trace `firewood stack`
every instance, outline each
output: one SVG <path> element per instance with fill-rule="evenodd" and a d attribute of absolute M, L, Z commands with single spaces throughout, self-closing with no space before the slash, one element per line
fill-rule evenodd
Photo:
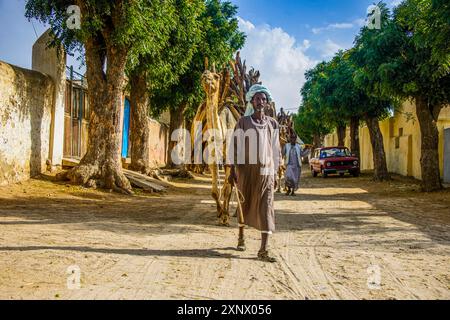
<path fill-rule="evenodd" d="M 219 113 L 225 108 L 229 108 L 235 118 L 238 119 L 245 114 L 246 104 L 245 97 L 251 86 L 255 84 L 262 84 L 259 80 L 260 76 L 260 72 L 252 68 L 247 73 L 247 67 L 245 61 L 242 62 L 239 51 L 236 56 L 235 60 L 230 61 L 229 68 L 224 68 L 221 74 L 222 79 L 221 84 L 221 98 L 219 102 Z"/>
<path fill-rule="evenodd" d="M 247 73 L 247 68 L 246 63 L 241 60 L 239 51 L 234 60 L 230 61 L 228 66 L 223 69 L 220 74 L 220 83 L 218 107 L 218 114 L 221 115 L 227 108 L 234 120 L 227 119 L 226 123 L 222 123 L 222 127 L 227 129 L 234 128 L 235 123 L 245 114 L 246 108 L 246 102 L 245 97 L 251 86 L 255 84 L 262 84 L 259 80 L 260 76 L 260 72 L 252 68 Z M 197 124 L 202 122 L 203 133 L 210 129 L 207 122 L 207 106 L 205 100 L 199 107 L 195 116 L 192 122 L 191 135 L 192 145 L 194 142 L 194 137 L 196 136 Z M 198 173 L 203 172 L 206 166 L 200 166 L 191 166 L 190 170 Z M 215 74 L 217 73 L 214 64 L 210 70 L 207 58 L 205 61 L 205 69 L 210 71 Z M 268 115 L 273 116 L 275 109 L 274 102 L 269 106 Z"/>

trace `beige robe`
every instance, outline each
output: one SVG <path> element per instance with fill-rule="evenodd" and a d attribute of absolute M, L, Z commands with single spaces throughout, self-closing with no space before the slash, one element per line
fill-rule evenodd
<path fill-rule="evenodd" d="M 242 205 L 244 217 L 245 225 L 252 227 L 264 233 L 273 233 L 275 229 L 274 194 L 274 188 L 275 174 L 277 173 L 281 159 L 281 151 L 279 141 L 279 125 L 277 121 L 271 117 L 267 117 L 265 122 L 261 124 L 256 123 L 250 116 L 245 116 L 240 119 L 236 125 L 235 132 L 240 129 L 246 132 L 253 129 L 256 134 L 256 147 L 250 147 L 249 140 L 245 140 L 245 164 L 239 164 L 237 161 L 237 154 L 234 158 L 235 167 L 238 180 L 237 186 L 244 198 L 244 202 Z M 256 162 L 251 160 L 252 154 L 257 149 Z M 235 139 L 234 149 L 238 150 Z"/>

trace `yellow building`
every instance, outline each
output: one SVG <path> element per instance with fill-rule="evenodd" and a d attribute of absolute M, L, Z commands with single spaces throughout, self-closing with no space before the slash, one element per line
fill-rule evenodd
<path fill-rule="evenodd" d="M 405 102 L 400 110 L 392 117 L 380 122 L 380 128 L 383 136 L 388 168 L 390 172 L 397 173 L 406 176 L 411 176 L 417 179 L 421 179 L 421 167 L 420 163 L 421 153 L 421 137 L 419 124 L 416 115 L 414 102 Z M 372 148 L 368 128 L 364 125 L 359 129 L 360 141 L 361 163 L 361 170 L 369 170 L 373 169 Z M 439 157 L 441 177 L 444 178 L 444 130 L 450 127 L 450 107 L 442 108 L 437 125 L 439 132 Z M 336 132 L 325 137 L 324 146 L 334 146 L 338 144 L 338 138 Z M 350 147 L 350 132 L 348 127 L 345 142 L 346 147 Z M 446 155 L 445 160 L 450 162 L 450 155 Z"/>

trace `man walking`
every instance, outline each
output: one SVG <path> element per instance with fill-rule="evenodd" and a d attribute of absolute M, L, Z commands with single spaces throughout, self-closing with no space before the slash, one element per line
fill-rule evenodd
<path fill-rule="evenodd" d="M 309 152 L 306 148 L 303 152 L 300 145 L 297 142 L 297 136 L 295 133 L 290 135 L 290 143 L 287 143 L 284 147 L 284 151 L 283 151 L 286 169 L 285 176 L 285 183 L 287 190 L 286 196 L 287 195 L 295 196 L 295 193 L 298 189 L 301 176 L 302 157 L 307 156 Z"/>
<path fill-rule="evenodd" d="M 262 261 L 273 262 L 277 260 L 269 254 L 268 247 L 269 236 L 275 231 L 274 192 L 276 185 L 276 174 L 278 170 L 281 154 L 279 142 L 279 126 L 277 121 L 264 113 L 271 99 L 270 92 L 263 85 L 256 85 L 251 88 L 246 97 L 247 102 L 249 102 L 246 115 L 239 120 L 235 129 L 235 138 L 232 144 L 234 149 L 233 164 L 231 168 L 230 183 L 236 185 L 243 198 L 242 208 L 244 220 L 244 224 L 239 224 L 239 231 L 238 250 L 245 251 L 244 227 L 249 226 L 255 228 L 261 232 L 261 246 L 257 256 Z M 242 153 L 237 146 L 236 139 L 241 139 Z M 237 161 L 238 156 L 245 160 L 243 164 Z M 254 137 L 248 139 L 245 137 Z"/>

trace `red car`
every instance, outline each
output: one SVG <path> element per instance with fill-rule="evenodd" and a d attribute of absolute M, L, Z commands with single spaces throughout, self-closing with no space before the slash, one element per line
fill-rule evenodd
<path fill-rule="evenodd" d="M 345 147 L 329 147 L 325 148 L 320 148 L 315 150 L 310 161 L 310 168 L 313 176 L 316 177 L 320 173 L 325 179 L 330 174 L 338 174 L 342 177 L 347 173 L 351 173 L 354 177 L 358 177 L 360 173 L 360 162 L 358 158 L 352 155 L 349 149 Z"/>

